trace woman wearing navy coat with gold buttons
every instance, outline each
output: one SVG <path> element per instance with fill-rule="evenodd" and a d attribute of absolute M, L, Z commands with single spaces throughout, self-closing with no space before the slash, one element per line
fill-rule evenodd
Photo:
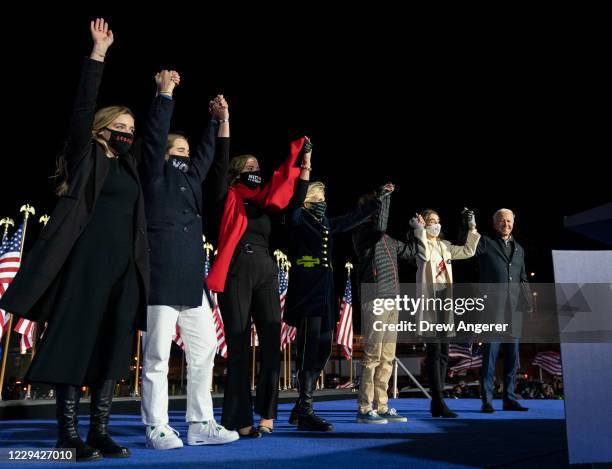
<path fill-rule="evenodd" d="M 290 235 L 289 258 L 292 263 L 292 275 L 287 295 L 284 319 L 287 324 L 298 328 L 297 345 L 297 372 L 299 391 L 299 397 L 288 421 L 300 429 L 315 431 L 331 431 L 333 426 L 315 414 L 312 406 L 314 386 L 330 355 L 332 340 L 338 312 L 336 307 L 332 264 L 333 238 L 334 234 L 348 231 L 366 221 L 380 209 L 380 202 L 376 199 L 364 206 L 343 216 L 332 218 L 326 217 L 325 185 L 320 182 L 313 182 L 309 184 L 303 199 L 304 203 L 289 214 L 289 227 Z M 299 185 L 296 189 L 296 201 L 300 189 Z"/>

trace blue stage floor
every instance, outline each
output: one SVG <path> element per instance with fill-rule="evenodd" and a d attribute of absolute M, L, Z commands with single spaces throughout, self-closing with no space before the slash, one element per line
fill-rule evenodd
<path fill-rule="evenodd" d="M 409 418 L 408 424 L 367 425 L 355 423 L 355 400 L 317 402 L 316 409 L 335 426 L 335 432 L 326 434 L 299 432 L 287 424 L 291 404 L 279 405 L 279 416 L 274 433 L 255 440 L 245 439 L 226 446 L 185 447 L 179 450 L 155 451 L 144 447 L 144 430 L 138 415 L 113 415 L 111 430 L 116 439 L 131 448 L 132 458 L 119 460 L 107 459 L 90 463 L 80 463 L 78 467 L 113 467 L 136 466 L 163 467 L 254 468 L 283 467 L 288 469 L 308 467 L 362 468 L 407 467 L 439 468 L 444 467 L 568 467 L 563 401 L 547 400 L 522 401 L 530 408 L 529 412 L 497 412 L 493 414 L 481 414 L 479 400 L 448 400 L 449 407 L 460 414 L 460 418 L 451 420 L 433 419 L 428 412 L 428 402 L 424 399 L 402 399 L 391 402 L 394 407 Z M 55 422 L 47 420 L 0 421 L 0 448 L 53 448 L 56 436 Z M 181 414 L 175 411 L 171 416 L 171 424 L 186 438 L 186 425 Z M 88 417 L 82 415 L 80 429 L 81 436 L 86 437 Z M 18 467 L 41 467 L 41 464 L 22 464 Z M 55 463 L 51 467 L 75 466 Z M 497 409 L 501 408 L 501 401 L 493 403 Z"/>

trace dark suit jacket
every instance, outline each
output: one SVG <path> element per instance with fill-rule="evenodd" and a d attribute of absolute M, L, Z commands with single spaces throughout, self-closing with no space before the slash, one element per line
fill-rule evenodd
<path fill-rule="evenodd" d="M 515 248 L 511 258 L 507 256 L 504 247 L 504 241 L 500 238 L 483 235 L 477 247 L 476 254 L 479 262 L 480 278 L 482 289 L 482 294 L 487 294 L 488 298 L 486 302 L 486 315 L 485 320 L 512 320 L 512 328 L 514 333 L 520 332 L 522 324 L 520 312 L 524 312 L 531 308 L 532 301 L 525 265 L 525 252 L 520 244 L 514 239 Z"/>
<path fill-rule="evenodd" d="M 151 264 L 151 286 L 148 303 L 152 305 L 176 305 L 196 307 L 202 305 L 203 291 L 208 291 L 204 281 L 204 255 L 202 237 L 202 203 L 202 184 L 207 175 L 214 156 L 218 122 L 210 121 L 199 144 L 191 154 L 189 170 L 185 173 L 165 159 L 167 141 L 174 104 L 172 100 L 159 96 L 153 101 L 142 141 L 138 145 L 140 156 L 140 173 L 144 191 Z"/>
<path fill-rule="evenodd" d="M 61 270 L 72 248 L 88 223 L 109 170 L 110 161 L 101 145 L 91 138 L 98 91 L 104 67 L 103 63 L 86 58 L 83 66 L 70 125 L 67 143 L 64 155 L 68 164 L 70 190 L 60 198 L 47 225 L 42 231 L 31 251 L 25 255 L 23 264 L 0 303 L 0 307 L 14 314 L 38 321 L 44 321 L 50 316 L 60 281 Z M 143 195 L 140 189 L 134 221 L 134 255 L 141 286 L 147 294 L 149 285 L 149 264 Z M 134 178 L 139 181 L 135 160 L 132 155 L 126 155 L 128 166 Z M 146 304 L 142 303 L 139 314 L 139 328 L 144 330 L 146 326 Z"/>

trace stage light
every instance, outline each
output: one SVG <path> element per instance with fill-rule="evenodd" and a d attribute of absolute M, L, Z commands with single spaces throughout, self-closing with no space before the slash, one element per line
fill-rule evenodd
<path fill-rule="evenodd" d="M 535 272 L 531 272 L 530 275 L 532 277 L 536 276 L 535 275 Z"/>

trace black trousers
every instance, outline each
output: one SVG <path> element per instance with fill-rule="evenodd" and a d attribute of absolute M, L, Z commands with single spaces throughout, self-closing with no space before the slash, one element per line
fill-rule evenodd
<path fill-rule="evenodd" d="M 432 399 L 441 398 L 443 394 L 449 357 L 449 344 L 433 339 L 433 341 L 427 344 L 426 351 L 426 366 L 428 374 L 430 389 L 432 393 Z M 435 311 L 436 319 L 437 324 L 445 324 L 445 311 Z M 449 292 L 448 288 L 435 292 L 435 297 L 444 299 L 448 297 Z M 437 333 L 443 337 L 445 333 Z"/>
<path fill-rule="evenodd" d="M 430 390 L 432 391 L 432 398 L 440 397 L 444 390 L 448 362 L 449 344 L 447 343 L 433 342 L 427 344 L 426 351 L 426 366 L 428 374 Z"/>
<path fill-rule="evenodd" d="M 325 366 L 331 354 L 331 350 L 333 335 L 333 330 L 322 330 L 325 322 L 323 317 L 306 317 L 301 319 L 298 329 L 297 340 L 297 367 L 298 371 L 314 371 L 320 373 Z"/>
<path fill-rule="evenodd" d="M 224 292 L 219 296 L 219 304 L 224 324 L 228 355 L 227 376 L 225 385 L 222 418 L 222 424 L 229 429 L 237 429 L 253 425 L 253 406 L 250 384 L 251 370 L 251 316 L 255 324 L 259 342 L 260 363 L 255 402 L 255 412 L 265 419 L 274 419 L 277 415 L 278 391 L 280 367 L 280 322 L 281 318 L 277 266 L 268 253 L 268 249 L 252 245 L 253 253 L 247 253 L 239 244 L 229 270 Z"/>

